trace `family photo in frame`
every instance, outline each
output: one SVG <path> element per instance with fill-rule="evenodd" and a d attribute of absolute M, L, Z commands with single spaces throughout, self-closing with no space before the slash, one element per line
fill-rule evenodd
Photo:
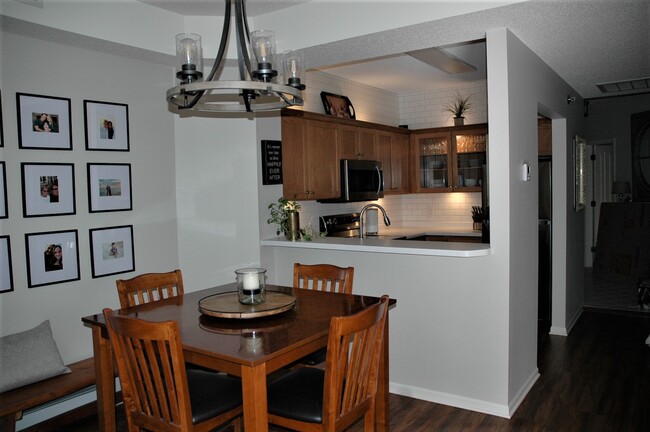
<path fill-rule="evenodd" d="M 74 165 L 65 163 L 22 163 L 23 211 L 24 217 L 34 217 L 76 214 L 75 198 Z"/>
<path fill-rule="evenodd" d="M 0 293 L 13 291 L 13 279 L 11 255 L 10 239 L 8 235 L 0 236 Z"/>
<path fill-rule="evenodd" d="M 6 166 L 4 161 L 0 161 L 0 219 L 8 218 L 7 197 L 6 170 Z"/>
<path fill-rule="evenodd" d="M 92 271 L 92 277 L 96 278 L 133 271 L 135 270 L 133 234 L 133 225 L 91 229 L 90 234 L 91 263 Z"/>
<path fill-rule="evenodd" d="M 118 211 L 132 210 L 131 173 L 131 164 L 88 163 L 87 167 L 88 181 L 89 213 L 99 212 Z"/>
<path fill-rule="evenodd" d="M 50 96 L 45 96 L 21 93 L 16 92 L 19 148 L 26 149 L 72 150 L 71 119 L 71 112 L 70 99 Z"/>
<path fill-rule="evenodd" d="M 78 230 L 68 230 L 66 231 L 57 231 L 25 234 L 27 265 L 28 287 L 31 288 L 46 285 L 72 281 L 80 279 L 78 246 Z"/>
<path fill-rule="evenodd" d="M 86 136 L 86 150 L 123 151 L 129 151 L 129 136 L 128 105 L 118 103 L 84 100 L 85 138 Z"/>

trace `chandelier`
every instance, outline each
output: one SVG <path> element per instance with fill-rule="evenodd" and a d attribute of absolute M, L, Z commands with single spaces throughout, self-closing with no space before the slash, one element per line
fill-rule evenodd
<path fill-rule="evenodd" d="M 301 82 L 304 72 L 304 64 L 302 54 L 296 51 L 289 51 L 281 54 L 286 84 L 278 83 L 278 71 L 274 69 L 274 63 L 277 59 L 274 32 L 264 30 L 249 32 L 245 8 L 245 0 L 225 0 L 224 21 L 219 49 L 213 67 L 203 81 L 201 36 L 194 34 L 180 34 L 176 36 L 176 54 L 182 65 L 176 74 L 181 84 L 168 90 L 166 94 L 167 101 L 182 110 L 217 112 L 250 112 L 275 110 L 290 106 L 303 106 L 302 90 L 306 87 Z M 230 31 L 231 11 L 233 2 L 235 7 L 235 26 L 239 75 L 240 80 L 213 80 L 217 71 L 223 69 L 224 57 Z"/>

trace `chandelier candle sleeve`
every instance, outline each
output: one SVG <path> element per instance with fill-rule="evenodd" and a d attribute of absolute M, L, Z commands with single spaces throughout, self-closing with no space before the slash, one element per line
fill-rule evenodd
<path fill-rule="evenodd" d="M 265 277 L 266 269 L 258 268 L 245 268 L 241 269 L 235 270 L 236 276 L 239 302 L 246 305 L 253 305 L 265 303 Z"/>
<path fill-rule="evenodd" d="M 178 62 L 181 64 L 181 68 L 177 73 L 177 78 L 181 79 L 184 83 L 195 82 L 199 80 L 202 76 L 203 63 L 201 36 L 196 34 L 183 33 L 176 36 L 176 49 Z"/>

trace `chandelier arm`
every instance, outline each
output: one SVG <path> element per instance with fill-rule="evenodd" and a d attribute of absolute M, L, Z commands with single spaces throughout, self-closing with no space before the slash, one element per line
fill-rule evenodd
<path fill-rule="evenodd" d="M 224 55 L 229 37 L 229 29 L 231 14 L 231 4 L 232 0 L 225 0 L 224 22 L 222 32 L 219 49 L 212 68 L 209 74 L 205 81 L 212 81 L 217 71 L 223 60 Z"/>
<path fill-rule="evenodd" d="M 236 0 L 236 20 L 237 42 L 239 56 L 240 70 L 240 78 L 243 80 L 252 80 L 252 71 L 247 41 L 248 41 L 248 34 L 245 32 L 248 27 L 244 9 L 243 0 Z M 245 64 L 245 70 L 241 68 Z M 244 75 L 245 72 L 248 76 Z"/>

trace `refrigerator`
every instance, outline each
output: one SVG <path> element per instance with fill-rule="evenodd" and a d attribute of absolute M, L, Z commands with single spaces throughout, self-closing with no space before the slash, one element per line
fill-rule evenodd
<path fill-rule="evenodd" d="M 540 336 L 548 334 L 551 326 L 551 312 L 552 286 L 551 282 L 552 270 L 552 163 L 550 157 L 539 158 L 538 164 L 539 180 L 538 219 L 539 245 L 538 264 L 538 331 Z"/>

